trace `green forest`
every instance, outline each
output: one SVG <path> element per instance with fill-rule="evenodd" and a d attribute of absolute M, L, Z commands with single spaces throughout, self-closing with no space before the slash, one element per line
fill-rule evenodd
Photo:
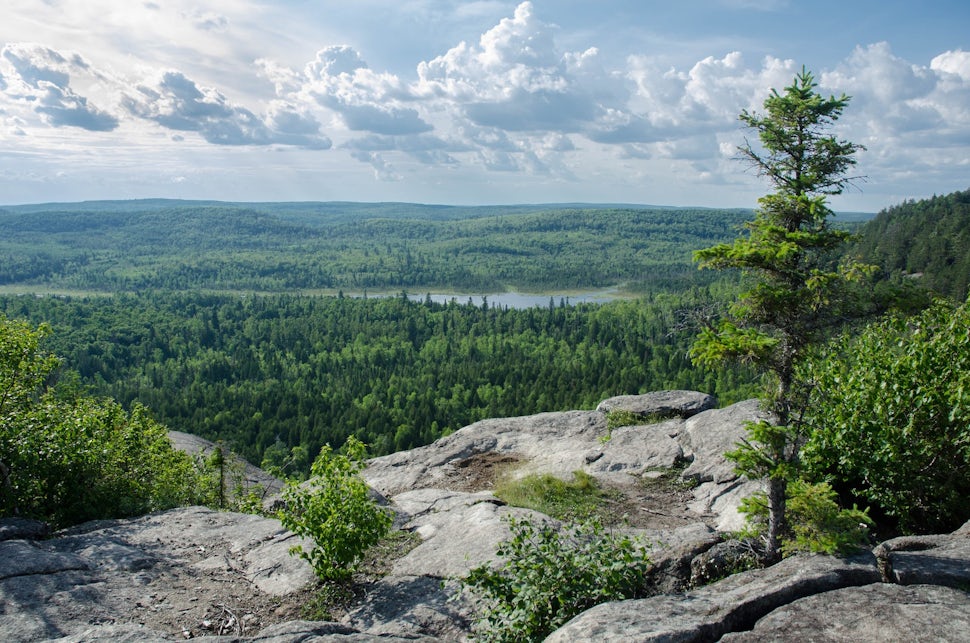
<path fill-rule="evenodd" d="M 706 292 L 609 303 L 510 309 L 454 301 L 444 305 L 400 296 L 383 298 L 315 297 L 293 295 L 249 296 L 162 292 L 101 298 L 1 297 L 0 311 L 8 317 L 47 321 L 53 330 L 49 345 L 92 391 L 129 405 L 136 401 L 148 407 L 166 426 L 224 442 L 258 464 L 272 446 L 274 454 L 302 444 L 315 454 L 327 442 L 338 446 L 353 434 L 380 454 L 422 445 L 479 419 L 592 407 L 609 396 L 665 389 L 707 390 L 729 403 L 754 393 L 750 375 L 737 368 L 708 372 L 693 368 L 687 355 L 690 332 L 671 333 L 678 311 L 691 301 L 707 300 Z"/>
<path fill-rule="evenodd" d="M 25 292 L 139 292 L 149 290 L 199 290 L 229 292 L 383 292 L 443 290 L 450 292 L 559 291 L 622 286 L 635 293 L 684 289 L 709 275 L 698 275 L 689 255 L 693 249 L 733 237 L 749 212 L 741 210 L 587 207 L 582 208 L 536 207 L 455 208 L 396 204 L 236 204 L 140 201 L 74 206 L 20 206 L 0 209 L 0 288 Z"/>
<path fill-rule="evenodd" d="M 929 289 L 959 302 L 966 299 L 970 282 L 970 190 L 917 201 L 908 201 L 880 212 L 873 220 L 867 223 L 855 249 L 868 262 L 881 267 L 888 274 L 913 278 Z"/>

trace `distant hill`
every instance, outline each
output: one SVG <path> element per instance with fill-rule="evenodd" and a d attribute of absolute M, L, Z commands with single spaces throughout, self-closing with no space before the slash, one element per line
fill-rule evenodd
<path fill-rule="evenodd" d="M 0 287 L 35 292 L 128 292 L 148 289 L 285 292 L 346 290 L 491 293 L 512 290 L 540 292 L 592 289 L 622 285 L 633 291 L 677 290 L 715 278 L 696 269 L 691 251 L 733 238 L 750 211 L 701 208 L 641 207 L 614 205 L 522 205 L 470 207 L 400 203 L 238 203 L 153 199 L 8 206 L 0 209 Z"/>
<path fill-rule="evenodd" d="M 865 261 L 879 266 L 885 270 L 888 276 L 906 276 L 918 278 L 924 286 L 940 294 L 962 302 L 967 298 L 970 281 L 970 190 L 917 201 L 908 201 L 882 211 L 860 229 L 861 238 L 854 250 Z"/>

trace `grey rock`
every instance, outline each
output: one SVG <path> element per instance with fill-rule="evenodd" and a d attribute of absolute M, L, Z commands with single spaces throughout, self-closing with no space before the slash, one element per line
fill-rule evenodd
<path fill-rule="evenodd" d="M 764 489 L 761 481 L 754 481 L 743 478 L 738 478 L 729 482 L 704 482 L 693 489 L 693 501 L 688 504 L 689 509 L 699 515 L 711 516 L 712 521 L 716 529 L 722 532 L 731 532 L 741 530 L 745 525 L 745 518 L 738 510 L 743 499 Z"/>
<path fill-rule="evenodd" d="M 773 612 L 759 621 L 751 631 L 727 634 L 720 640 L 725 643 L 760 643 L 764 641 L 778 641 L 828 643 L 843 643 L 847 641 L 970 641 L 970 594 L 952 588 L 928 585 L 903 586 L 880 583 L 835 590 L 800 599 Z"/>
<path fill-rule="evenodd" d="M 404 529 L 417 533 L 423 542 L 394 564 L 391 574 L 395 576 L 429 576 L 440 579 L 459 577 L 467 574 L 471 568 L 495 561 L 495 551 L 499 543 L 512 535 L 505 519 L 511 515 L 521 517 L 544 518 L 541 514 L 523 509 L 504 506 L 490 492 L 468 493 L 426 489 L 399 494 L 393 500 L 404 507 L 411 517 Z"/>
<path fill-rule="evenodd" d="M 53 639 L 56 643 L 148 643 L 171 642 L 173 638 L 156 631 L 151 630 L 135 624 L 125 624 L 121 625 L 101 625 L 90 627 L 64 637 Z"/>
<path fill-rule="evenodd" d="M 481 420 L 427 446 L 370 460 L 363 475 L 368 484 L 387 496 L 414 489 L 427 488 L 454 489 L 455 481 L 450 475 L 461 461 L 484 454 L 503 454 L 513 456 L 518 462 L 514 474 L 545 473 L 566 477 L 584 466 L 586 453 L 607 435 L 605 414 L 594 411 L 572 411 L 559 413 L 545 413 L 526 417 Z"/>
<path fill-rule="evenodd" d="M 684 421 L 675 419 L 660 422 L 655 424 L 620 427 L 613 430 L 608 440 L 595 447 L 597 456 L 583 467 L 586 471 L 600 478 L 619 483 L 628 483 L 649 471 L 669 469 L 682 462 L 685 457 L 683 449 L 677 438 L 684 427 Z"/>
<path fill-rule="evenodd" d="M 825 556 L 794 556 L 769 568 L 742 573 L 682 595 L 661 595 L 644 599 L 603 603 L 577 616 L 547 638 L 548 643 L 563 643 L 577 641 L 687 641 L 716 640 L 728 632 L 749 629 L 759 619 L 780 606 L 788 604 L 799 598 L 844 587 L 870 584 L 880 580 L 873 558 L 842 560 Z"/>
<path fill-rule="evenodd" d="M 930 583 L 960 588 L 970 587 L 970 521 L 951 534 L 902 537 L 889 540 L 877 546 L 874 550 L 884 580 L 905 585 Z"/>
<path fill-rule="evenodd" d="M 368 483 L 387 497 L 422 488 L 461 490 L 465 479 L 462 473 L 467 462 L 486 455 L 507 457 L 504 476 L 519 477 L 534 473 L 551 474 L 570 480 L 574 471 L 581 470 L 612 484 L 630 484 L 652 471 L 669 469 L 690 461 L 682 476 L 699 482 L 689 507 L 700 520 L 711 520 L 721 531 L 741 528 L 744 519 L 736 512 L 742 498 L 760 489 L 759 483 L 740 479 L 722 454 L 745 435 L 744 423 L 766 417 L 754 400 L 725 408 L 700 411 L 714 399 L 700 393 L 680 391 L 669 397 L 662 393 L 623 397 L 640 399 L 640 408 L 651 409 L 678 407 L 699 411 L 688 419 L 670 419 L 651 424 L 616 428 L 608 435 L 604 411 L 578 411 L 479 421 L 425 447 L 372 459 L 363 475 Z"/>
<path fill-rule="evenodd" d="M 716 399 L 708 394 L 692 391 L 671 390 L 654 392 L 637 395 L 627 395 L 612 397 L 603 401 L 598 405 L 596 410 L 606 413 L 612 411 L 624 411 L 645 417 L 655 417 L 659 419 L 676 418 L 687 418 L 706 410 L 716 408 Z"/>
<path fill-rule="evenodd" d="M 0 518 L 0 542 L 8 540 L 23 539 L 29 539 L 36 540 L 46 538 L 50 533 L 49 525 L 43 522 L 26 518 L 12 516 Z"/>
<path fill-rule="evenodd" d="M 467 636 L 472 616 L 471 606 L 457 595 L 456 583 L 444 583 L 441 579 L 428 576 L 405 576 L 393 575 L 382 580 L 369 590 L 362 603 L 346 615 L 342 620 L 361 632 L 384 636 L 398 636 L 409 638 L 428 636 L 440 640 L 461 640 Z"/>
<path fill-rule="evenodd" d="M 392 636 L 386 637 L 364 633 L 342 624 L 330 622 L 319 622 L 298 620 L 278 624 L 267 628 L 252 638 L 244 638 L 232 639 L 238 641 L 251 641 L 255 643 L 359 643 L 377 641 L 392 643 L 413 639 L 404 639 Z M 427 637 L 416 640 L 428 641 Z"/>
<path fill-rule="evenodd" d="M 692 454 L 693 458 L 691 463 L 683 473 L 684 477 L 693 477 L 699 482 L 730 483 L 738 478 L 733 463 L 722 456 L 725 452 L 735 449 L 737 445 L 747 434 L 745 424 L 750 421 L 769 419 L 769 415 L 761 410 L 758 400 L 748 400 L 725 408 L 705 411 L 688 419 L 685 424 L 685 430 L 679 434 L 685 452 Z"/>
<path fill-rule="evenodd" d="M 76 635 L 96 625 L 114 625 L 122 628 L 101 633 L 105 640 L 126 636 L 138 628 L 144 641 L 154 631 L 168 636 L 195 628 L 217 604 L 241 611 L 247 605 L 268 607 L 279 597 L 300 591 L 316 579 L 307 563 L 287 554 L 289 547 L 299 541 L 274 519 L 192 507 L 126 520 L 92 522 L 56 534 L 51 539 L 38 542 L 15 540 L 0 542 L 0 639 L 6 642 L 33 641 Z"/>
<path fill-rule="evenodd" d="M 79 556 L 55 550 L 42 544 L 23 540 L 0 541 L 0 580 L 16 577 L 35 575 L 49 575 L 65 571 L 86 570 L 90 568 L 89 562 Z"/>
<path fill-rule="evenodd" d="M 695 523 L 677 529 L 666 531 L 646 531 L 642 535 L 650 545 L 648 549 L 652 565 L 645 580 L 652 593 L 675 593 L 684 591 L 689 585 L 691 562 L 717 544 L 721 537 L 715 530 L 702 523 Z"/>

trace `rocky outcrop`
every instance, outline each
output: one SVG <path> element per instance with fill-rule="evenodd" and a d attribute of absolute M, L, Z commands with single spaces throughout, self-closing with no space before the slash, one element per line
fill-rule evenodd
<path fill-rule="evenodd" d="M 879 578 L 873 560 L 843 561 L 831 557 L 809 556 L 789 558 L 770 568 L 735 575 L 714 584 L 680 595 L 667 594 L 639 600 L 604 603 L 575 618 L 545 640 L 549 643 L 562 643 L 576 641 L 715 641 L 728 632 L 748 628 L 779 604 L 786 604 L 797 598 L 844 587 L 878 582 Z"/>
<path fill-rule="evenodd" d="M 661 415 L 667 419 L 607 430 L 607 410 L 580 411 L 478 421 L 430 445 L 374 459 L 364 474 L 368 483 L 387 497 L 409 490 L 430 488 L 454 490 L 490 489 L 496 475 L 519 477 L 534 473 L 550 473 L 568 480 L 576 470 L 582 470 L 605 482 L 623 486 L 636 485 L 655 473 L 684 470 L 676 474 L 686 483 L 696 485 L 684 510 L 695 521 L 707 521 L 721 531 L 737 530 L 744 523 L 737 511 L 741 499 L 759 489 L 759 483 L 740 479 L 723 455 L 745 435 L 745 422 L 765 418 L 756 401 L 743 402 L 723 409 L 709 409 L 713 399 L 704 394 L 680 391 L 613 398 L 600 403 L 600 409 L 622 409 L 656 418 Z M 481 485 L 470 472 L 484 458 L 502 465 Z"/>
<path fill-rule="evenodd" d="M 284 482 L 278 478 L 255 466 L 229 451 L 229 469 L 226 484 L 230 492 L 237 486 L 241 487 L 244 491 L 256 493 L 261 497 L 268 497 L 280 493 L 284 486 Z M 217 447 L 216 443 L 194 435 L 178 431 L 169 431 L 168 436 L 174 447 L 194 457 L 209 458 Z"/>
<path fill-rule="evenodd" d="M 935 537 L 943 562 L 924 579 L 935 584 L 901 585 L 883 583 L 873 555 L 844 559 L 827 556 L 803 555 L 789 558 L 769 568 L 740 573 L 713 584 L 686 593 L 602 604 L 579 615 L 545 640 L 549 643 L 572 641 L 757 641 L 863 641 L 970 640 L 970 598 L 965 591 L 970 575 L 970 542 L 963 528 L 953 534 Z"/>
<path fill-rule="evenodd" d="M 492 492 L 496 480 L 538 472 L 569 478 L 579 469 L 626 495 L 621 509 L 650 548 L 653 569 L 646 580 L 655 597 L 602 604 L 580 615 L 549 637 L 549 641 L 604 641 L 905 640 L 925 632 L 939 640 L 966 640 L 970 577 L 970 523 L 953 534 L 886 541 L 870 555 L 847 560 L 823 556 L 795 556 L 773 567 L 733 575 L 713 584 L 692 588 L 690 580 L 709 580 L 745 564 L 744 546 L 722 542 L 722 532 L 740 525 L 737 503 L 759 485 L 739 478 L 723 456 L 744 434 L 744 422 L 765 418 L 755 401 L 715 410 L 708 395 L 679 391 L 609 399 L 599 409 L 480 421 L 425 447 L 372 460 L 363 475 L 396 514 L 395 527 L 412 533 L 420 542 L 393 562 L 335 622 L 307 622 L 302 607 L 313 591 L 314 576 L 305 562 L 287 553 L 298 540 L 274 519 L 187 507 L 131 520 L 94 522 L 48 536 L 41 524 L 20 520 L 0 521 L 0 641 L 130 641 L 175 640 L 203 636 L 226 641 L 467 641 L 475 612 L 453 580 L 477 565 L 494 563 L 496 546 L 509 535 L 506 517 L 551 518 L 502 504 Z M 607 414 L 620 410 L 638 424 L 607 429 Z M 181 448 L 207 449 L 207 445 L 182 437 Z"/>

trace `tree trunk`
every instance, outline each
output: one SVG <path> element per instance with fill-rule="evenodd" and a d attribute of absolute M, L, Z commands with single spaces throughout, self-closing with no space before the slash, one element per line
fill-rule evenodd
<path fill-rule="evenodd" d="M 782 478 L 769 478 L 767 491 L 769 510 L 768 522 L 766 560 L 767 564 L 773 564 L 781 560 L 781 537 L 784 532 L 786 524 L 786 507 L 787 481 Z"/>

